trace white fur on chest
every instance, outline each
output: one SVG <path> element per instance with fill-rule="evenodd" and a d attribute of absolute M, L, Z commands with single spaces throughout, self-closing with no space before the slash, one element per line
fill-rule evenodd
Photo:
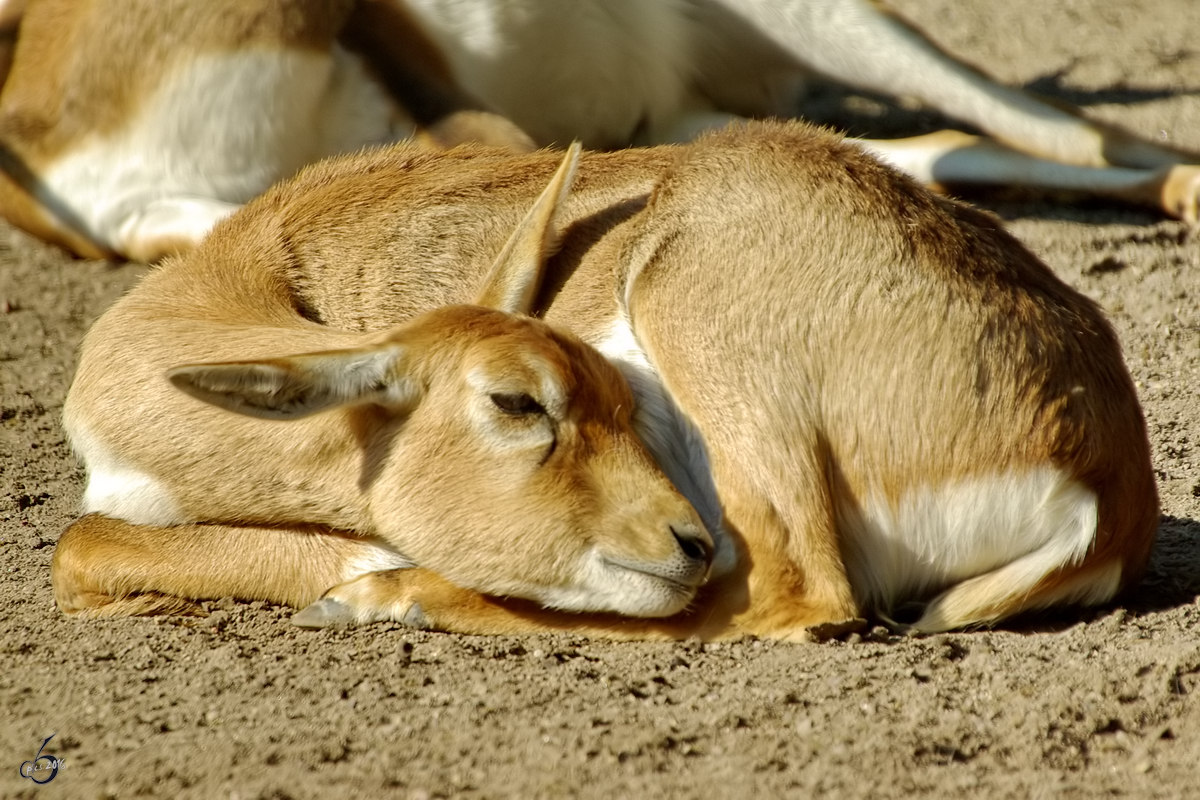
<path fill-rule="evenodd" d="M 343 566 L 342 584 L 351 581 L 369 573 L 410 568 L 417 566 L 412 561 L 381 540 L 372 539 L 363 541 L 363 550 L 358 556 L 348 559 Z"/>
<path fill-rule="evenodd" d="M 637 341 L 628 320 L 623 316 L 614 321 L 608 335 L 593 345 L 620 370 L 629 384 L 636 401 L 634 424 L 639 436 L 664 473 L 698 513 L 713 539 L 715 548 L 711 577 L 717 577 L 728 573 L 735 566 L 736 554 L 732 541 L 723 526 L 723 513 L 712 476 L 706 448 L 699 433 L 669 395 L 658 374 Z"/>

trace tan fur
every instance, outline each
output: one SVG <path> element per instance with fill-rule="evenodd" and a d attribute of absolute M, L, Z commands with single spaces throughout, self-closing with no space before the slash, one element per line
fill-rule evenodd
<path fill-rule="evenodd" d="M 0 100 L 0 142 L 18 166 L 0 173 L 0 212 L 15 225 L 84 257 L 128 257 L 151 261 L 195 246 L 194 235 L 179 235 L 148 243 L 122 241 L 116 232 L 86 221 L 89 210 L 74 194 L 47 187 L 42 179 L 65 157 L 125 132 L 164 82 L 202 59 L 240 53 L 307 53 L 326 56 L 339 46 L 356 53 L 394 100 L 397 125 L 411 118 L 425 142 L 442 148 L 466 141 L 481 141 L 522 151 L 533 147 L 527 137 L 508 121 L 488 111 L 458 86 L 441 56 L 400 4 L 378 0 L 252 0 L 219 0 L 198 3 L 185 0 L 28 0 L 27 6 L 14 9 L 20 29 Z M 235 109 L 243 117 L 271 114 L 287 86 Z M 175 142 L 182 152 L 147 154 L 164 159 L 185 161 L 184 149 L 213 148 L 208 141 Z M 227 155 L 214 152 L 207 165 L 213 172 L 238 168 L 220 161 Z M 210 98 L 183 96 L 176 102 L 202 104 Z M 221 196 L 219 192 L 211 199 L 236 203 L 248 198 Z M 0 19 L 0 37 L 17 23 Z M 213 189 L 197 185 L 192 194 L 202 197 Z M 273 175 L 257 191 L 291 173 Z M 314 152 L 307 161 L 334 153 Z M 156 120 L 154 124 L 169 127 L 173 120 Z M 312 132 L 296 131 L 297 139 Z"/>
<path fill-rule="evenodd" d="M 161 549 L 161 542 L 172 532 L 150 526 L 137 526 L 91 514 L 74 523 L 61 538 L 54 562 L 56 597 L 61 609 L 85 617 L 180 613 L 196 606 L 185 598 L 224 595 L 284 602 L 302 607 L 317 600 L 326 590 L 341 581 L 340 563 L 362 552 L 367 540 L 321 527 L 292 525 L 286 528 L 208 525 L 192 526 L 189 536 L 170 539 L 177 545 L 168 553 Z M 147 572 L 170 574 L 170 581 L 159 593 L 145 583 Z M 163 562 L 146 564 L 147 556 L 162 556 Z M 262 557 L 246 558 L 251 552 Z"/>
<path fill-rule="evenodd" d="M 201 4 L 170 0 L 26 0 L 13 66 L 4 85 L 5 131 L 37 141 L 40 154 L 53 155 L 83 136 L 108 133 L 122 126 L 137 103 L 168 70 L 200 54 L 251 48 L 296 48 L 324 51 L 339 39 L 375 58 L 370 63 L 390 83 L 397 83 L 411 70 L 412 87 L 396 99 L 479 109 L 456 85 L 439 53 L 410 20 L 403 7 L 379 0 L 327 0 L 320 2 L 217 0 Z M 445 110 L 418 106 L 411 112 L 429 126 L 444 114 Z M 384 53 L 376 38 L 392 36 L 394 48 Z"/>
<path fill-rule="evenodd" d="M 88 335 L 64 416 L 75 443 L 92 440 L 168 486 L 188 522 L 311 524 L 373 536 L 413 505 L 449 520 L 471 505 L 475 525 L 504 527 L 514 508 L 479 494 L 454 464 L 475 462 L 470 450 L 445 444 L 413 414 L 405 435 L 431 437 L 412 453 L 437 479 L 430 493 L 387 493 L 363 507 L 364 474 L 387 447 L 388 415 L 375 405 L 283 425 L 224 415 L 173 392 L 160 375 L 174 364 L 358 346 L 387 339 L 389 326 L 437 318 L 428 347 L 461 354 L 475 328 L 434 309 L 478 297 L 499 253 L 536 198 L 556 197 L 561 248 L 544 266 L 527 259 L 525 273 L 543 284 L 534 309 L 549 323 L 602 347 L 624 315 L 670 398 L 703 442 L 723 514 L 715 545 L 732 548 L 737 558 L 701 590 L 685 613 L 663 620 L 565 614 L 475 594 L 497 574 L 543 571 L 554 537 L 496 556 L 490 534 L 450 523 L 441 530 L 406 531 L 396 546 L 427 570 L 375 571 L 332 590 L 301 623 L 395 619 L 467 632 L 494 633 L 562 629 L 633 638 L 755 635 L 797 639 L 844 629 L 864 614 L 941 593 L 920 625 L 927 629 L 989 624 L 1023 610 L 1058 602 L 1102 602 L 1143 570 L 1157 526 L 1157 502 L 1144 423 L 1114 334 L 1094 304 L 1064 285 L 989 216 L 930 194 L 836 139 L 803 126 L 779 124 L 727 131 L 691 146 L 583 155 L 570 196 L 544 191 L 558 158 L 462 148 L 437 157 L 404 146 L 318 165 L 245 207 L 190 257 L 165 264 L 101 319 Z M 882 600 L 852 578 L 867 567 L 849 541 L 854 514 L 875 498 L 896 508 L 915 492 L 1029 474 L 1050 469 L 1099 498 L 1091 546 L 1047 564 L 1040 584 L 1014 595 L 1000 563 Z M 590 350 L 574 347 L 562 370 L 575 363 L 582 406 L 628 411 L 633 397 L 587 395 L 619 388 Z M 660 460 L 687 444 L 653 418 L 644 378 L 622 365 L 636 388 L 635 426 Z M 152 562 L 164 562 L 199 529 L 190 525 L 156 529 L 154 547 L 130 524 L 111 521 L 109 531 L 126 525 Z M 86 532 L 63 544 L 79 550 L 77 576 L 109 569 L 90 554 Z M 975 548 L 987 530 L 951 530 L 945 547 Z M 417 413 L 458 407 L 462 400 L 431 391 Z M 532 485 L 522 514 L 553 514 Z M 619 463 L 598 483 L 639 481 Z M 606 514 L 604 493 L 584 495 L 589 515 Z M 171 594 L 168 570 L 142 589 Z M 78 593 L 54 573 L 59 600 Z M 289 577 L 279 575 L 272 591 L 284 602 Z M 231 585 L 213 574 L 214 593 Z"/>

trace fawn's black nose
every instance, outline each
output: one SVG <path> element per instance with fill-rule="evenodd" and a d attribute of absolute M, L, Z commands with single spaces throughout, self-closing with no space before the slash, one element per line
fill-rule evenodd
<path fill-rule="evenodd" d="M 711 565 L 713 554 L 712 545 L 705 533 L 701 529 L 671 527 L 672 532 L 683 554 L 692 561 L 701 562 L 706 569 Z"/>

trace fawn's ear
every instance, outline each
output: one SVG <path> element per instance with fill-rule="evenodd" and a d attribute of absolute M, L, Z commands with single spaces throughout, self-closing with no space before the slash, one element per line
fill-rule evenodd
<path fill-rule="evenodd" d="M 581 145 L 577 141 L 568 148 L 558 169 L 545 189 L 510 237 L 493 263 L 475 304 L 513 313 L 527 313 L 532 309 L 541 285 L 543 269 L 547 259 L 555 253 L 560 245 L 560 231 L 557 225 L 558 216 L 569 192 L 581 153 Z"/>
<path fill-rule="evenodd" d="M 185 365 L 169 369 L 166 375 L 173 385 L 195 398 L 224 409 L 248 416 L 276 420 L 298 419 L 330 409 L 359 404 L 376 403 L 393 407 L 407 407 L 417 403 L 421 394 L 420 385 L 405 374 L 405 347 L 390 342 L 384 345 L 352 350 L 333 351 L 254 361 Z"/>

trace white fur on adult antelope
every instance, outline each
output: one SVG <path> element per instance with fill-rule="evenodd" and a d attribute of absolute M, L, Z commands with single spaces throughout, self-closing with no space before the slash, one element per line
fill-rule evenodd
<path fill-rule="evenodd" d="M 463 312 L 430 311 L 478 296 L 503 245 L 554 171 L 559 156 L 461 148 L 436 157 L 403 146 L 317 165 L 225 221 L 192 256 L 165 264 L 104 316 L 88 335 L 66 407 L 66 426 L 90 473 L 84 518 L 65 533 L 55 559 L 55 595 L 67 611 L 131 613 L 145 592 L 204 598 L 220 593 L 304 603 L 333 586 L 304 621 L 394 619 L 477 633 L 567 629 L 616 638 L 759 635 L 801 639 L 916 600 L 927 603 L 916 627 L 931 630 L 990 624 L 1025 610 L 1066 603 L 1102 603 L 1141 576 L 1158 526 L 1157 501 L 1144 422 L 1114 334 L 1095 305 L 1065 285 L 986 214 L 935 196 L 836 138 L 797 124 L 758 124 L 704 137 L 694 145 L 583 155 L 573 189 L 541 195 L 553 257 L 516 258 L 530 310 L 594 346 L 623 372 L 633 393 L 604 407 L 630 412 L 641 440 L 714 537 L 713 574 L 686 611 L 661 620 L 564 613 L 479 594 L 474 589 L 545 599 L 513 587 L 522 573 L 539 574 L 561 543 L 533 519 L 559 516 L 542 495 L 560 488 L 587 514 L 623 513 L 630 492 L 581 492 L 578 487 L 526 485 L 520 535 L 499 544 L 480 530 L 513 512 L 471 475 L 498 445 L 482 435 L 449 449 L 423 417 L 474 409 L 501 424 L 542 420 L 498 413 L 488 395 L 526 393 L 554 416 L 546 391 L 467 377 L 455 394 L 431 383 L 410 416 L 406 383 L 381 387 L 377 374 L 392 357 L 375 353 L 348 374 L 372 392 L 372 403 L 286 425 L 228 417 L 172 392 L 160 373 L 182 362 L 352 346 L 394 346 L 377 330 L 415 318 L 421 327 Z M 660 523 L 644 541 L 643 562 L 682 557 Z M 387 571 L 389 550 L 334 530 L 380 536 L 422 568 Z M 604 480 L 645 485 L 672 502 L 635 458 Z M 470 364 L 477 334 L 459 318 L 455 363 Z M 619 383 L 598 364 L 580 375 L 597 393 Z M 277 367 L 260 366 L 252 383 L 287 386 Z M 530 433 L 533 454 L 547 446 L 544 433 Z M 570 559 L 558 576 L 588 574 Z M 381 478 L 394 469 L 410 476 L 399 484 Z M 511 370 L 529 370 L 514 354 Z"/>
<path fill-rule="evenodd" d="M 16 225 L 83 256 L 152 260 L 190 248 L 219 220 L 275 182 L 320 158 L 419 134 L 432 144 L 449 146 L 469 139 L 531 150 L 531 141 L 510 122 L 489 111 L 459 88 L 442 57 L 400 3 L 359 0 L 0 0 L 0 176 L 0 213 Z"/>

